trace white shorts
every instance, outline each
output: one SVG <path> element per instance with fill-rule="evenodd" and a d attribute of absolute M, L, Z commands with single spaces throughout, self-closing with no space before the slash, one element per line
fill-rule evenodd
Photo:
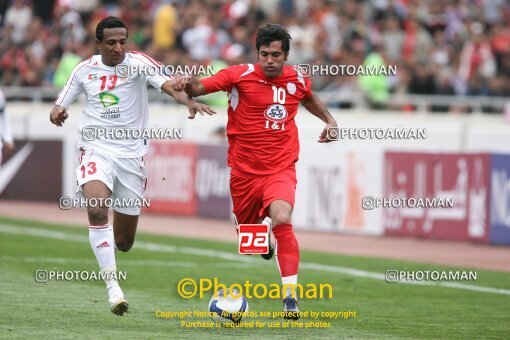
<path fill-rule="evenodd" d="M 85 149 L 80 152 L 79 164 L 76 169 L 77 181 L 77 192 L 80 197 L 83 197 L 83 191 L 82 186 L 86 183 L 93 180 L 98 180 L 104 183 L 112 192 L 111 197 L 112 201 L 127 201 L 142 202 L 147 182 L 146 172 L 144 162 L 142 157 L 136 158 L 118 158 L 111 156 L 107 156 L 92 149 Z M 129 215 L 140 215 L 141 209 L 140 205 L 135 206 L 114 206 L 113 209 L 118 212 Z"/>

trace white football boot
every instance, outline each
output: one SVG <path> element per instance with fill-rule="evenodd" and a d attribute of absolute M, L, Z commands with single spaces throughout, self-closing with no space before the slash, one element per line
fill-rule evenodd
<path fill-rule="evenodd" d="M 107 289 L 112 313 L 121 316 L 128 311 L 128 304 L 124 297 L 124 295 L 118 283 L 115 282 L 108 285 Z"/>

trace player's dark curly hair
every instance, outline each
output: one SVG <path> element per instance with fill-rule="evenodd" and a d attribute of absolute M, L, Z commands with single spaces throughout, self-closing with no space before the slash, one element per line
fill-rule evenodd
<path fill-rule="evenodd" d="M 257 34 L 256 41 L 256 47 L 258 52 L 261 45 L 267 46 L 274 41 L 281 41 L 282 47 L 285 54 L 288 54 L 290 50 L 290 43 L 291 37 L 288 31 L 282 26 L 278 24 L 269 24 L 259 29 Z"/>
<path fill-rule="evenodd" d="M 96 28 L 96 33 L 95 33 L 97 41 L 102 41 L 104 37 L 104 29 L 107 28 L 125 28 L 126 30 L 126 36 L 127 34 L 127 28 L 125 24 L 118 18 L 116 17 L 110 16 L 101 20 L 98 24 Z"/>

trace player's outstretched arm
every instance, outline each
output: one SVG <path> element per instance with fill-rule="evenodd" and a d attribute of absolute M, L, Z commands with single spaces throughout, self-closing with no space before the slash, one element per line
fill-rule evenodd
<path fill-rule="evenodd" d="M 51 111 L 50 114 L 50 122 L 59 127 L 63 126 L 62 125 L 68 117 L 68 114 L 66 108 L 56 105 L 55 105 Z"/>
<path fill-rule="evenodd" d="M 318 142 L 323 143 L 331 142 L 333 139 L 328 139 L 328 130 L 332 128 L 337 128 L 337 124 L 336 121 L 327 109 L 326 105 L 322 102 L 319 99 L 313 92 L 311 95 L 304 99 L 302 99 L 300 103 L 311 113 L 319 118 L 326 123 L 326 125 L 320 135 Z"/>
<path fill-rule="evenodd" d="M 175 78 L 174 87 L 173 85 L 174 90 L 179 91 L 184 91 L 191 97 L 196 97 L 204 95 L 207 93 L 205 88 L 198 78 L 189 76 L 183 76 Z"/>
<path fill-rule="evenodd" d="M 177 90 L 175 84 L 180 78 L 173 79 L 175 80 L 165 82 L 161 87 L 162 91 L 173 97 L 178 103 L 185 105 L 188 107 L 190 115 L 188 117 L 189 119 L 193 119 L 198 111 L 202 115 L 204 115 L 204 112 L 210 115 L 216 114 L 216 111 L 208 106 L 204 104 L 197 102 L 190 96 L 185 92 Z"/>

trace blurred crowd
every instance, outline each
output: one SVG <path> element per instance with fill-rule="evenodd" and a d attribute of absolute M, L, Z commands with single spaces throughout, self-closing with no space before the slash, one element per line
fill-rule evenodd
<path fill-rule="evenodd" d="M 247 62 L 256 62 L 255 37 L 258 28 L 267 23 L 279 23 L 287 27 L 292 37 L 289 63 L 360 65 L 375 60 L 381 63 L 397 66 L 397 76 L 384 76 L 376 81 L 360 81 L 360 77 L 316 75 L 313 80 L 315 90 L 326 90 L 349 94 L 353 91 L 361 91 L 375 104 L 387 101 L 391 93 L 506 96 L 510 95 L 510 0 L 208 0 L 13 0 L 0 2 L 0 85 L 45 86 L 63 87 L 70 71 L 78 61 L 97 53 L 95 43 L 95 27 L 102 18 L 109 15 L 119 16 L 127 25 L 129 33 L 129 49 L 143 51 L 169 65 L 226 65 Z"/>

